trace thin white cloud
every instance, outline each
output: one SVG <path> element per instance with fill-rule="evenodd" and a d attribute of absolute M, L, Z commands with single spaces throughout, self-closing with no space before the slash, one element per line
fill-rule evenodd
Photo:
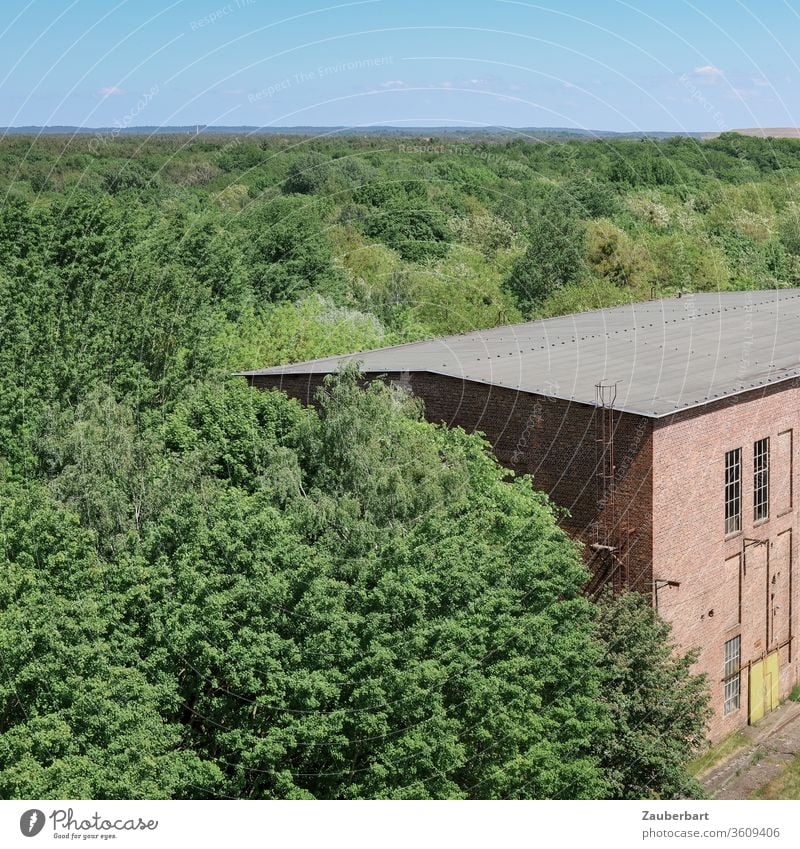
<path fill-rule="evenodd" d="M 388 80 L 381 84 L 382 87 L 387 88 L 394 88 L 403 87 L 407 84 L 402 80 Z"/>
<path fill-rule="evenodd" d="M 720 78 L 724 77 L 724 72 L 720 69 L 713 65 L 709 64 L 707 65 L 699 66 L 692 69 L 692 75 L 700 79 L 704 79 L 710 81 L 715 81 Z"/>
<path fill-rule="evenodd" d="M 113 96 L 117 96 L 125 94 L 125 90 L 117 86 L 111 85 L 113 86 L 109 86 L 101 87 L 97 92 L 100 96 L 104 97 Z"/>
<path fill-rule="evenodd" d="M 732 99 L 743 101 L 758 99 L 763 99 L 765 92 L 763 92 L 763 87 L 759 88 L 758 87 L 754 88 L 743 87 L 739 88 L 733 87 L 728 97 Z"/>

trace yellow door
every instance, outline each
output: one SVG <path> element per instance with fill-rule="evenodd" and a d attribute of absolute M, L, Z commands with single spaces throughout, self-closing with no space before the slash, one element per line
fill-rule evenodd
<path fill-rule="evenodd" d="M 765 711 L 764 664 L 763 660 L 751 664 L 749 678 L 749 720 L 750 724 L 757 723 L 763 716 Z"/>
<path fill-rule="evenodd" d="M 753 724 L 759 721 L 765 713 L 778 707 L 780 699 L 780 685 L 778 652 L 776 651 L 761 660 L 751 664 L 749 680 L 749 723 Z"/>
<path fill-rule="evenodd" d="M 779 675 L 778 652 L 776 651 L 766 657 L 765 704 L 766 710 L 773 710 L 778 707 L 780 699 L 780 680 Z"/>

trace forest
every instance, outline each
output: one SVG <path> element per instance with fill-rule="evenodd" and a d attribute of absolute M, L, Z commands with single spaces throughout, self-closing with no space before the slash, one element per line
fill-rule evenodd
<path fill-rule="evenodd" d="M 0 798 L 686 798 L 703 794 L 686 765 L 704 744 L 708 683 L 691 673 L 692 655 L 674 652 L 668 628 L 638 594 L 585 598 L 587 573 L 576 545 L 558 528 L 559 511 L 530 481 L 499 467 L 481 436 L 426 423 L 417 400 L 346 370 L 330 378 L 316 408 L 305 408 L 278 392 L 252 392 L 233 372 L 683 292 L 797 286 L 800 282 L 800 143 L 723 134 L 715 139 L 584 140 L 555 143 L 406 136 L 135 136 L 107 133 L 90 136 L 9 136 L 0 141 L 0 379 Z"/>

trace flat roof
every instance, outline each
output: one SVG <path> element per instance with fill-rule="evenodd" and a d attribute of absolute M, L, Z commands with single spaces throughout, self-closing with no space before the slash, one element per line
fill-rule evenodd
<path fill-rule="evenodd" d="M 596 383 L 617 383 L 616 409 L 655 418 L 800 376 L 800 289 L 787 289 L 691 294 L 482 330 L 389 347 L 239 373 L 243 376 L 319 375 L 335 371 L 343 362 L 356 361 L 366 375 L 393 372 L 425 372 L 593 405 L 596 401 Z"/>

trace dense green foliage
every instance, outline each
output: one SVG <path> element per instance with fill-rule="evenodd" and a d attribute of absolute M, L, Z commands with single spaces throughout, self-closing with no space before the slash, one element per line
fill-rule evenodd
<path fill-rule="evenodd" d="M 528 232 L 528 246 L 524 254 L 516 259 L 507 283 L 508 288 L 526 313 L 531 312 L 553 292 L 579 282 L 586 272 L 585 251 L 584 246 L 585 228 L 571 203 L 572 198 L 561 192 L 552 192 L 532 216 Z"/>
<path fill-rule="evenodd" d="M 655 613 L 643 597 L 634 592 L 617 596 L 606 594 L 600 601 L 599 634 L 607 650 L 602 661 L 604 684 L 601 696 L 612 714 L 615 733 L 604 746 L 601 762 L 615 798 L 681 798 L 701 795 L 697 781 L 686 771 L 686 764 L 703 742 L 703 729 L 710 716 L 708 693 L 702 680 L 689 672 L 697 653 L 681 654 L 670 641 L 668 627 Z"/>
<path fill-rule="evenodd" d="M 682 766 L 703 735 L 703 683 L 687 674 L 691 659 L 671 657 L 665 626 L 632 599 L 598 609 L 581 596 L 585 570 L 544 496 L 498 467 L 479 438 L 425 424 L 414 402 L 392 389 L 359 389 L 349 373 L 330 385 L 319 411 L 305 410 L 278 393 L 251 393 L 230 372 L 678 291 L 796 284 L 800 233 L 793 191 L 800 177 L 800 144 L 725 136 L 713 141 L 448 144 L 383 138 L 6 138 L 0 144 L 0 532 L 6 580 L 0 590 L 0 796 L 327 797 L 673 797 L 698 793 Z"/>
<path fill-rule="evenodd" d="M 61 425 L 61 456 L 48 458 L 58 503 L 41 487 L 8 486 L 0 510 L 6 562 L 0 649 L 7 674 L 1 692 L 8 732 L 0 749 L 0 795 L 306 797 L 592 797 L 605 792 L 605 782 L 590 744 L 607 733 L 591 605 L 579 592 L 585 573 L 572 545 L 556 527 L 548 501 L 523 479 L 512 484 L 475 438 L 422 423 L 415 403 L 377 384 L 364 393 L 351 373 L 332 385 L 318 417 L 276 393 L 255 393 L 236 383 L 224 390 L 201 389 L 177 404 L 158 432 L 138 434 L 110 397 L 95 397 Z"/>

